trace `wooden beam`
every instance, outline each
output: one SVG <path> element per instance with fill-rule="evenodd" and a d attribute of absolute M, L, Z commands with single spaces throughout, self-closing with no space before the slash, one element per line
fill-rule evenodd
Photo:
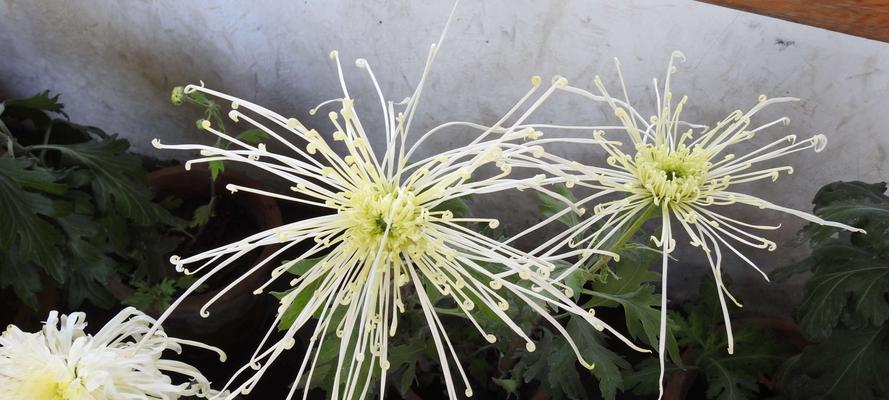
<path fill-rule="evenodd" d="M 704 2 L 769 16 L 835 31 L 882 41 L 889 42 L 889 0 L 727 0 L 699 0 Z"/>

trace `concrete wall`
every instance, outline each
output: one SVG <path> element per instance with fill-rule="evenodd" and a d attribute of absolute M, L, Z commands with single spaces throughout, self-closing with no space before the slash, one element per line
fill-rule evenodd
<path fill-rule="evenodd" d="M 822 132 L 830 138 L 827 152 L 798 154 L 786 160 L 798 167 L 794 175 L 748 187 L 750 192 L 778 203 L 806 210 L 817 188 L 834 180 L 887 180 L 889 141 L 889 44 L 703 4 L 664 0 L 642 2 L 496 0 L 463 2 L 428 83 L 416 127 L 427 128 L 448 120 L 492 122 L 527 89 L 529 76 L 563 74 L 576 85 L 591 88 L 595 73 L 615 85 L 611 57 L 621 57 L 628 89 L 637 106 L 650 113 L 654 106 L 650 78 L 663 75 L 670 51 L 680 48 L 689 58 L 674 77 L 675 93 L 690 96 L 684 119 L 711 124 L 733 110 L 750 108 L 759 94 L 800 96 L 801 103 L 779 106 L 762 114 L 762 121 L 785 114 L 793 120 L 790 128 L 779 127 L 757 138 L 760 145 L 789 131 L 805 136 Z M 362 116 L 365 126 L 377 126 L 376 100 L 365 75 L 350 62 L 359 56 L 369 60 L 388 98 L 405 98 L 419 78 L 429 44 L 437 40 L 451 5 L 446 1 L 299 1 L 268 0 L 245 2 L 149 1 L 35 1 L 1 0 L 0 5 L 0 97 L 25 96 L 44 89 L 60 92 L 72 119 L 117 132 L 133 141 L 135 150 L 161 157 L 185 158 L 185 154 L 159 153 L 149 145 L 154 136 L 167 143 L 209 141 L 192 127 L 197 114 L 169 105 L 170 87 L 202 80 L 211 87 L 260 103 L 283 114 L 303 118 L 315 103 L 340 95 L 335 70 L 327 55 L 330 50 L 340 50 L 357 102 L 371 106 Z M 597 106 L 561 95 L 536 116 L 541 121 L 594 123 L 613 120 Z M 773 236 L 785 251 L 768 254 L 750 251 L 767 270 L 802 252 L 787 245 L 802 224 L 792 218 L 738 208 L 737 215 L 757 221 L 782 222 L 785 229 Z M 766 287 L 754 271 L 729 259 L 741 296 L 756 304 L 784 304 L 794 289 Z M 683 252 L 682 267 L 673 268 L 674 291 L 681 295 L 697 285 L 698 273 L 705 271 L 699 253 Z M 513 193 L 517 210 L 503 211 L 494 200 L 479 200 L 480 210 L 509 216 L 522 223 L 532 220 L 533 197 Z M 573 146 L 559 150 L 584 162 L 601 162 L 598 153 Z M 434 140 L 426 153 L 447 147 L 460 138 L 448 135 Z"/>

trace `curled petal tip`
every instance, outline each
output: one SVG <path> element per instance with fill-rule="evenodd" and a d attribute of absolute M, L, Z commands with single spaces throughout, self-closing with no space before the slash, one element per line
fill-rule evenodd
<path fill-rule="evenodd" d="M 682 52 L 678 50 L 674 50 L 671 54 L 671 57 L 677 59 L 681 61 L 679 62 L 684 62 L 686 61 L 686 57 L 683 52 Z"/>
<path fill-rule="evenodd" d="M 819 135 L 816 135 L 812 138 L 813 142 L 813 149 L 816 153 L 817 152 L 823 151 L 826 147 L 828 141 L 826 136 L 822 134 L 817 134 Z"/>

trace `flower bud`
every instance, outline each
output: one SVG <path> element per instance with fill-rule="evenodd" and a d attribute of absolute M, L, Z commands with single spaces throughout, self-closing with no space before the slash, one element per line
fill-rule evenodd
<path fill-rule="evenodd" d="M 176 86 L 171 90 L 170 100 L 173 105 L 178 106 L 182 104 L 184 99 L 184 88 L 181 86 Z"/>

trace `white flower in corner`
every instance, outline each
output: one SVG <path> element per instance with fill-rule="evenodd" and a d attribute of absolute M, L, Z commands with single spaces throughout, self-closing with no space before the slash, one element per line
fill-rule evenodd
<path fill-rule="evenodd" d="M 496 219 L 459 217 L 438 207 L 452 199 L 513 189 L 538 188 L 547 183 L 541 175 L 526 179 L 510 178 L 509 158 L 532 158 L 542 153 L 540 132 L 522 123 L 558 87 L 567 83 L 559 78 L 540 95 L 540 77 L 533 78 L 531 90 L 492 127 L 460 122 L 445 123 L 415 138 L 409 135 L 425 80 L 442 40 L 430 52 L 420 81 L 412 96 L 400 104 L 385 99 L 367 61 L 360 59 L 356 62 L 375 85 L 384 125 L 369 131 L 359 120 L 343 76 L 338 54 L 333 52 L 342 88 L 342 97 L 322 103 L 319 107 L 335 105 L 337 110 L 329 112 L 333 140 L 342 151 L 335 151 L 322 135 L 293 118 L 286 118 L 256 104 L 199 86 L 186 86 L 185 94 L 196 91 L 232 102 L 229 118 L 258 127 L 293 154 L 270 153 L 264 145 L 254 146 L 227 135 L 204 120 L 201 128 L 230 142 L 237 149 L 227 150 L 201 145 L 164 145 L 154 141 L 158 148 L 200 150 L 204 157 L 187 163 L 221 160 L 243 162 L 280 177 L 292 185 L 290 193 L 284 194 L 231 185 L 227 189 L 256 193 L 329 210 L 329 215 L 297 221 L 247 237 L 238 242 L 186 258 L 173 257 L 178 269 L 194 274 L 207 269 L 183 297 L 238 258 L 257 247 L 285 242 L 278 254 L 304 242 L 312 245 L 304 254 L 274 270 L 268 282 L 256 291 L 257 295 L 296 264 L 320 256 L 320 260 L 289 284 L 294 288 L 281 301 L 278 317 L 249 364 L 236 372 L 229 383 L 234 393 L 249 393 L 272 362 L 295 343 L 295 335 L 305 328 L 309 345 L 291 388 L 291 395 L 312 377 L 321 347 L 332 341 L 339 348 L 330 399 L 363 399 L 372 385 L 379 385 L 382 396 L 390 363 L 388 355 L 389 338 L 396 334 L 406 295 L 418 298 L 441 364 L 449 397 L 473 396 L 468 379 L 427 291 L 431 290 L 453 299 L 461 314 L 492 344 L 497 338 L 481 326 L 473 314 L 483 305 L 525 341 L 527 351 L 535 351 L 535 343 L 507 314 L 506 292 L 521 300 L 564 335 L 583 364 L 592 368 L 563 327 L 543 308 L 549 305 L 580 316 L 597 329 L 608 329 L 629 344 L 628 340 L 570 300 L 567 287 L 549 278 L 556 257 L 533 257 L 470 229 L 470 224 L 499 225 Z M 444 135 L 452 127 L 481 132 L 471 143 L 425 158 L 413 159 L 418 146 L 433 135 Z M 291 326 L 279 336 L 274 331 L 284 312 L 296 302 L 301 308 Z M 371 146 L 371 136 L 385 137 L 386 147 L 377 152 Z M 245 274 L 251 274 L 272 260 L 271 256 Z M 513 115 L 517 119 L 510 126 L 501 125 Z M 455 380 L 462 380 L 463 390 L 457 391 Z M 247 378 L 239 376 L 249 369 L 254 369 Z M 243 279 L 236 279 L 227 288 L 237 285 Z M 308 324 L 315 315 L 318 323 Z M 329 339 L 332 330 L 338 338 Z"/>
<path fill-rule="evenodd" d="M 60 315 L 54 310 L 49 315 L 41 332 L 28 333 L 10 325 L 0 336 L 0 398 L 30 400 L 98 400 L 177 399 L 183 396 L 209 397 L 217 393 L 210 390 L 209 382 L 196 368 L 181 362 L 162 358 L 162 353 L 168 349 L 179 353 L 183 344 L 200 347 L 218 352 L 224 360 L 224 354 L 219 350 L 199 343 L 167 337 L 163 332 L 156 331 L 149 337 L 145 337 L 156 321 L 133 308 L 127 308 L 119 313 L 94 335 L 85 334 L 86 324 L 84 313 Z M 168 372 L 190 378 L 189 382 L 173 384 Z"/>
<path fill-rule="evenodd" d="M 777 245 L 756 232 L 777 229 L 781 226 L 756 225 L 726 216 L 724 207 L 737 204 L 784 212 L 815 223 L 855 231 L 860 229 L 838 223 L 824 220 L 808 213 L 784 207 L 735 190 L 736 185 L 766 179 L 776 180 L 781 173 L 792 174 L 791 166 L 763 166 L 766 162 L 810 148 L 819 153 L 826 146 L 826 137 L 818 135 L 802 140 L 791 134 L 750 151 L 737 153 L 737 144 L 747 142 L 757 134 L 777 124 L 788 124 L 790 119 L 782 118 L 757 126 L 751 126 L 751 117 L 768 105 L 799 100 L 794 98 L 768 98 L 762 95 L 749 111 L 735 110 L 712 128 L 683 121 L 679 117 L 688 97 L 682 97 L 675 105 L 670 86 L 670 76 L 677 71 L 673 60 L 685 60 L 679 51 L 672 54 L 661 93 L 654 79 L 654 88 L 657 98 L 657 113 L 647 118 L 630 105 L 617 59 L 615 63 L 623 94 L 623 99 L 611 97 L 597 75 L 594 81 L 599 94 L 569 86 L 560 89 L 610 106 L 621 123 L 610 126 L 584 127 L 593 131 L 599 145 L 607 154 L 607 167 L 586 166 L 547 154 L 540 159 L 554 174 L 565 179 L 566 183 L 594 189 L 595 193 L 574 205 L 576 209 L 593 200 L 615 198 L 595 205 L 591 217 L 542 244 L 531 253 L 543 256 L 556 252 L 567 242 L 573 248 L 601 248 L 614 239 L 616 234 L 639 219 L 660 214 L 661 233 L 652 239 L 662 250 L 662 302 L 659 346 L 662 383 L 665 345 L 668 263 L 669 253 L 675 248 L 674 231 L 677 226 L 687 234 L 693 246 L 701 248 L 706 255 L 716 281 L 728 339 L 728 353 L 733 352 L 732 334 L 725 296 L 740 306 L 722 283 L 721 265 L 724 247 L 728 249 L 769 279 L 752 261 L 736 248 L 738 244 L 773 251 Z M 584 263 L 585 257 L 557 277 L 562 278 Z M 621 132 L 622 139 L 606 136 L 608 130 Z M 548 223 L 573 209 L 566 209 L 543 222 Z"/>

